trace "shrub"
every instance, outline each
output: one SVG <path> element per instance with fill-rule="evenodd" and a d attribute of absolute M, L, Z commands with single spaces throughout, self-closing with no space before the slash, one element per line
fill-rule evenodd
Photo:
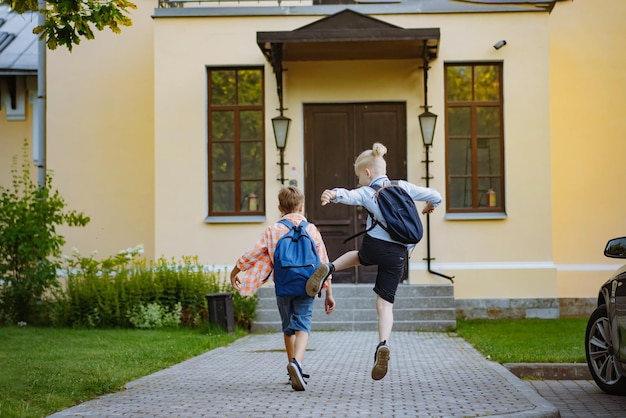
<path fill-rule="evenodd" d="M 149 329 L 165 327 L 178 327 L 180 323 L 182 308 L 180 303 L 176 303 L 174 309 L 169 311 L 159 303 L 151 303 L 146 306 L 142 305 L 136 306 L 133 311 L 128 313 L 129 322 L 136 328 L 145 329 Z"/>
<path fill-rule="evenodd" d="M 65 211 L 66 203 L 57 190 L 52 190 L 52 174 L 46 174 L 45 184 L 40 187 L 32 181 L 28 153 L 28 141 L 24 140 L 21 166 L 19 170 L 17 157 L 13 157 L 12 177 L 12 187 L 8 188 L 0 186 L 0 322 L 13 323 L 21 321 L 31 321 L 36 315 L 37 308 L 46 292 L 57 284 L 56 271 L 60 266 L 61 248 L 65 243 L 65 238 L 56 232 L 58 225 L 85 226 L 90 218 L 76 211 Z"/>
<path fill-rule="evenodd" d="M 149 263 L 142 257 L 143 249 L 139 246 L 122 251 L 116 255 L 100 261 L 95 259 L 95 254 L 85 258 L 74 249 L 72 256 L 65 257 L 67 281 L 64 288 L 55 292 L 55 305 L 51 312 L 51 323 L 61 326 L 100 327 L 125 327 L 152 328 L 177 325 L 196 326 L 207 319 L 206 295 L 210 293 L 229 292 L 233 290 L 222 272 L 206 271 L 195 257 L 184 257 L 179 261 L 162 258 Z M 242 297 L 235 292 L 234 303 L 235 321 L 238 326 L 248 329 L 255 318 L 257 297 Z"/>

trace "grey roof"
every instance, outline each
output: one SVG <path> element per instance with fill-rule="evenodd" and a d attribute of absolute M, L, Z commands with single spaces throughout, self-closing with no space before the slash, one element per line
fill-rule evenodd
<path fill-rule="evenodd" d="M 21 15 L 14 12 L 6 5 L 0 3 L 0 75 L 36 74 L 38 65 L 38 37 L 32 32 L 38 21 L 38 14 L 33 12 L 26 12 Z"/>

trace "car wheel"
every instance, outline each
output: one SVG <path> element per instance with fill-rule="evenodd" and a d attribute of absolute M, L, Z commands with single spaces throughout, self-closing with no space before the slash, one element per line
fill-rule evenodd
<path fill-rule="evenodd" d="M 587 324 L 585 339 L 585 348 L 587 361 L 589 369 L 594 380 L 600 389 L 609 394 L 618 395 L 626 395 L 626 376 L 622 376 L 616 364 L 615 352 L 610 339 L 610 333 L 608 315 L 606 305 L 600 305 L 591 315 Z"/>

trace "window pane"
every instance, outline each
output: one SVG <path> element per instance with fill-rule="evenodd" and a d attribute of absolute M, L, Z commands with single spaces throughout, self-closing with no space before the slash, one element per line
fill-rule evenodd
<path fill-rule="evenodd" d="M 477 107 L 477 133 L 479 137 L 484 136 L 500 136 L 500 108 L 493 106 L 491 107 Z"/>
<path fill-rule="evenodd" d="M 262 90 L 260 89 L 262 72 L 256 69 L 254 70 L 242 70 L 238 71 L 238 104 L 256 104 L 260 105 L 262 102 Z"/>
<path fill-rule="evenodd" d="M 484 208 L 488 207 L 492 208 L 497 207 L 502 207 L 500 200 L 501 195 L 501 182 L 499 178 L 492 177 L 494 178 L 479 178 L 478 182 L 479 186 L 479 199 L 478 206 Z M 488 193 L 492 192 L 491 193 L 493 194 L 490 200 Z"/>
<path fill-rule="evenodd" d="M 263 122 L 263 111 L 250 111 L 246 110 L 240 112 L 240 140 L 257 140 L 263 138 L 263 132 L 262 128 Z"/>
<path fill-rule="evenodd" d="M 472 208 L 472 203 L 471 178 L 454 178 L 450 180 L 449 207 L 452 208 Z"/>
<path fill-rule="evenodd" d="M 263 182 L 259 181 L 243 181 L 241 184 L 241 211 L 264 211 L 263 203 L 264 201 Z M 256 196 L 256 199 L 253 198 Z"/>
<path fill-rule="evenodd" d="M 213 111 L 211 114 L 211 141 L 233 141 L 235 137 L 234 116 L 234 112 L 230 111 Z"/>
<path fill-rule="evenodd" d="M 213 182 L 213 186 L 212 189 L 213 193 L 211 201 L 212 205 L 212 212 L 231 212 L 235 210 L 234 203 L 234 182 Z"/>
<path fill-rule="evenodd" d="M 472 99 L 472 66 L 448 66 L 446 74 L 447 78 L 447 86 L 446 84 L 447 92 L 447 101 L 468 101 Z"/>
<path fill-rule="evenodd" d="M 499 93 L 500 89 L 499 80 L 499 66 L 490 66 L 484 65 L 475 67 L 475 101 L 488 101 L 499 100 Z"/>
<path fill-rule="evenodd" d="M 212 106 L 221 105 L 235 105 L 235 70 L 224 70 L 222 71 L 211 71 L 211 80 L 210 103 Z"/>
<path fill-rule="evenodd" d="M 209 216 L 257 215 L 264 212 L 263 196 L 265 181 L 265 152 L 263 67 L 254 68 L 231 68 L 207 69 L 209 89 L 208 96 L 208 157 L 209 165 L 208 182 L 210 186 L 209 205 Z"/>
<path fill-rule="evenodd" d="M 468 107 L 452 107 L 448 109 L 448 116 L 447 120 L 448 126 L 448 131 L 450 136 L 464 136 L 469 137 L 471 134 L 471 109 Z"/>
<path fill-rule="evenodd" d="M 478 139 L 477 156 L 478 175 L 501 175 L 500 154 L 500 139 Z"/>
<path fill-rule="evenodd" d="M 504 210 L 504 144 L 502 120 L 503 108 L 501 89 L 502 83 L 502 63 L 468 63 L 463 65 L 453 64 L 445 64 L 446 132 L 446 147 L 447 209 L 453 212 L 484 211 Z"/>
<path fill-rule="evenodd" d="M 240 147 L 241 173 L 241 179 L 259 179 L 263 178 L 263 143 L 259 141 L 255 142 L 242 142 Z"/>
<path fill-rule="evenodd" d="M 214 180 L 228 179 L 230 180 L 235 178 L 234 149 L 234 143 L 213 143 L 211 147 L 211 178 Z"/>
<path fill-rule="evenodd" d="M 449 175 L 471 175 L 472 170 L 471 157 L 471 144 L 470 140 L 463 140 L 455 139 L 449 141 Z"/>

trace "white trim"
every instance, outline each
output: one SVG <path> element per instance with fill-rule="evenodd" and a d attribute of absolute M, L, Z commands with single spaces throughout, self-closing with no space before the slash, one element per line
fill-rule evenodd
<path fill-rule="evenodd" d="M 614 271 L 620 268 L 623 264 L 563 264 L 557 266 L 558 271 Z"/>
<path fill-rule="evenodd" d="M 527 262 L 477 262 L 455 263 L 431 263 L 431 269 L 436 271 L 443 270 L 511 270 L 518 269 L 555 269 L 558 271 L 614 271 L 621 267 L 621 264 L 556 264 L 550 261 L 531 261 Z M 424 262 L 414 263 L 410 263 L 410 270 L 426 270 L 428 265 Z"/>

